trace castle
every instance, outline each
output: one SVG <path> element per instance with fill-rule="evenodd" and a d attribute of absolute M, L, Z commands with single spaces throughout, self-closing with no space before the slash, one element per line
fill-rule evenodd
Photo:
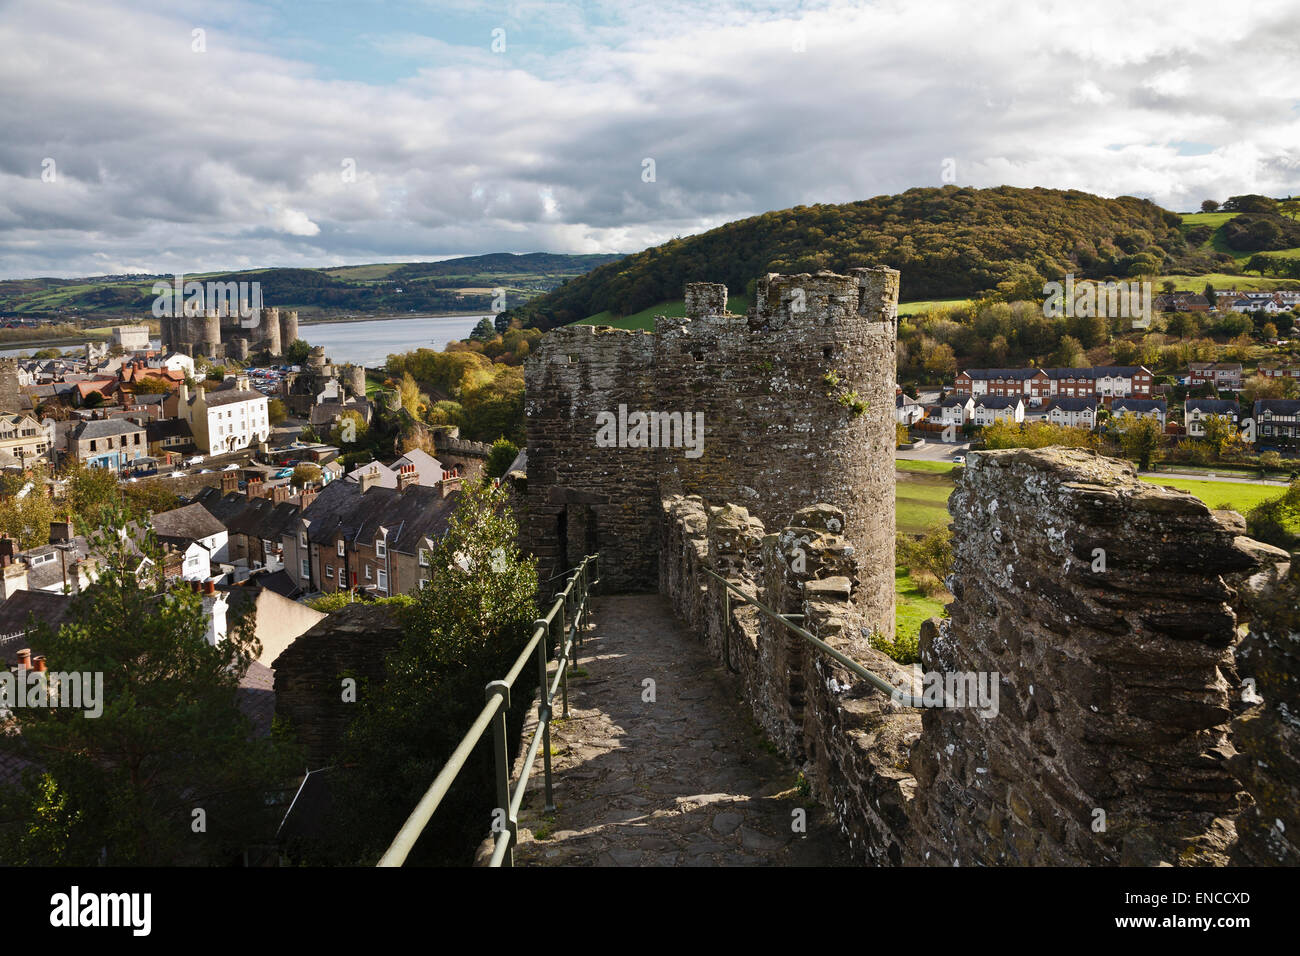
<path fill-rule="evenodd" d="M 164 351 L 176 351 L 193 357 L 202 356 L 215 360 L 227 358 L 245 360 L 253 353 L 264 351 L 273 356 L 282 356 L 284 348 L 298 339 L 298 312 L 274 308 L 262 308 L 253 311 L 251 316 L 244 318 L 237 311 L 208 309 L 197 314 L 161 315 L 161 342 Z"/>
<path fill-rule="evenodd" d="M 685 319 L 657 318 L 654 334 L 570 325 L 547 334 L 525 365 L 528 466 L 520 526 L 545 580 L 599 551 L 603 592 L 659 591 L 721 663 L 767 736 L 807 776 L 813 795 L 834 812 L 854 855 L 876 865 L 1300 865 L 1300 680 L 1300 594 L 1288 553 L 1248 538 L 1241 515 L 1211 509 L 1194 496 L 1139 480 L 1131 465 L 1088 452 L 1056 448 L 972 452 L 950 499 L 955 560 L 947 618 L 922 627 L 919 674 L 909 674 L 875 645 L 894 631 L 894 369 L 898 272 L 882 268 L 762 278 L 749 316 L 727 313 L 725 286 L 688 284 Z M 899 690 L 892 696 L 735 597 L 717 576 Z M 992 693 L 976 705 L 948 690 L 930 701 L 931 678 Z M 702 412 L 703 435 L 685 433 Z"/>

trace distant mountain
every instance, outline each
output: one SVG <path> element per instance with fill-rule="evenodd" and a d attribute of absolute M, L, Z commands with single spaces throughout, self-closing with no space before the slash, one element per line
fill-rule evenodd
<path fill-rule="evenodd" d="M 383 313 L 416 311 L 481 312 L 492 310 L 495 289 L 506 289 L 506 305 L 516 306 L 598 266 L 617 260 L 619 255 L 510 254 L 499 253 L 428 262 L 375 264 L 317 269 L 269 268 L 186 276 L 202 282 L 259 282 L 265 305 L 298 309 L 307 313 Z M 155 299 L 151 290 L 156 281 L 171 281 L 171 276 L 119 275 L 72 279 L 38 278 L 0 281 L 0 313 L 58 316 L 149 312 Z"/>
<path fill-rule="evenodd" d="M 752 293 L 752 280 L 768 272 L 798 273 L 884 263 L 902 271 L 902 298 L 909 300 L 971 297 L 1004 284 L 1026 289 L 1069 272 L 1081 277 L 1125 277 L 1143 272 L 1210 272 L 1232 258 L 1190 248 L 1180 229 L 1181 216 L 1133 196 L 1108 199 L 1078 191 L 1003 187 L 984 189 L 948 187 L 919 189 L 847 204 L 802 206 L 736 221 L 696 236 L 678 239 L 601 266 L 510 311 L 527 325 L 547 329 L 606 312 L 621 317 L 681 297 L 684 284 L 691 281 L 725 282 L 733 293 Z"/>

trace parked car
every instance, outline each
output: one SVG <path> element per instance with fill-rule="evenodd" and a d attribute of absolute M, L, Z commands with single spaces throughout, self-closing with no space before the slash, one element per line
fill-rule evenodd
<path fill-rule="evenodd" d="M 965 455 L 961 454 L 957 454 L 952 457 L 952 462 L 956 464 L 964 464 L 966 460 Z"/>
<path fill-rule="evenodd" d="M 203 463 L 205 459 L 203 455 L 195 455 L 185 460 L 184 464 L 188 467 Z"/>

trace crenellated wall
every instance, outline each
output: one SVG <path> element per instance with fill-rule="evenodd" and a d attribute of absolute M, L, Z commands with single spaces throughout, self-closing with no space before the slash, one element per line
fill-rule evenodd
<path fill-rule="evenodd" d="M 973 452 L 951 500 L 955 553 L 950 618 L 923 627 L 920 674 L 904 670 L 871 646 L 858 603 L 850 517 L 824 504 L 800 510 L 773 535 L 742 506 L 708 507 L 700 497 L 671 496 L 662 502 L 660 588 L 718 657 L 729 662 L 744 696 L 772 741 L 802 766 L 818 799 L 834 809 L 857 855 L 876 864 L 972 865 L 1027 864 L 1217 865 L 1236 857 L 1252 862 L 1294 862 L 1299 775 L 1290 716 L 1297 712 L 1295 603 L 1273 597 L 1289 568 L 1287 553 L 1247 538 L 1239 515 L 1212 511 L 1193 496 L 1140 481 L 1128 464 L 1071 449 Z M 935 705 L 906 709 L 755 609 L 732 600 L 707 567 L 780 614 L 803 614 L 808 630 L 878 675 Z M 1248 605 L 1272 608 L 1255 635 L 1238 647 Z M 1243 703 L 1241 670 L 1256 673 L 1264 704 Z"/>

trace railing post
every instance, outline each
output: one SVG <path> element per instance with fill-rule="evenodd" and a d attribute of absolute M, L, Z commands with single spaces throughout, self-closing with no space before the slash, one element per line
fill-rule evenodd
<path fill-rule="evenodd" d="M 497 712 L 493 719 L 493 751 L 495 760 L 497 801 L 498 807 L 506 816 L 505 824 L 509 832 L 508 846 L 503 861 L 505 867 L 513 867 L 513 849 L 517 841 L 518 823 L 510 813 L 509 768 L 509 758 L 507 744 L 507 712 L 510 705 L 510 687 L 505 681 L 498 680 L 488 684 L 485 689 L 485 697 L 490 701 L 495 695 L 501 699 Z"/>
<path fill-rule="evenodd" d="M 548 644 L 550 637 L 550 628 L 546 619 L 538 619 L 534 624 L 534 629 L 540 625 L 546 631 L 544 639 L 538 643 L 537 654 L 539 677 L 538 719 L 543 729 L 543 752 L 545 795 L 544 812 L 550 813 L 554 811 L 550 723 L 552 714 L 549 693 L 548 670 Z M 563 660 L 559 665 L 563 668 Z"/>

